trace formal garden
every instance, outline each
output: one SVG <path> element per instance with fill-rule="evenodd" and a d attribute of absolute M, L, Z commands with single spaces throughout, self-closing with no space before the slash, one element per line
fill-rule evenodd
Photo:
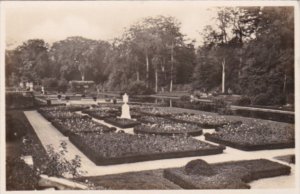
<path fill-rule="evenodd" d="M 121 35 L 109 41 L 84 38 L 80 36 L 70 37 L 48 44 L 42 39 L 31 39 L 11 50 L 7 49 L 5 53 L 6 98 L 6 190 L 12 191 L 31 190 L 170 190 L 197 189 L 201 190 L 216 189 L 249 189 L 296 188 L 296 151 L 294 61 L 294 10 L 290 7 L 277 7 L 221 7 L 215 10 L 216 17 L 202 29 L 201 36 L 203 40 L 200 45 L 185 35 L 182 31 L 181 23 L 173 16 L 160 16 L 143 18 L 124 29 Z"/>

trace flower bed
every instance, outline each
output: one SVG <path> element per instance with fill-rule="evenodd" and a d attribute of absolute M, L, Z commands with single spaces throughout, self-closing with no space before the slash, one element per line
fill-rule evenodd
<path fill-rule="evenodd" d="M 273 177 L 277 176 L 286 175 L 290 174 L 291 167 L 275 162 L 264 159 L 259 159 L 257 160 L 253 160 L 233 161 L 229 162 L 219 163 L 208 165 L 214 173 L 210 175 L 205 175 L 200 172 L 191 174 L 187 172 L 186 167 L 167 169 L 164 170 L 164 177 L 185 189 L 248 189 L 251 187 L 247 183 L 251 181 L 263 178 Z"/>
<path fill-rule="evenodd" d="M 84 133 L 89 133 L 98 134 L 110 132 L 117 130 L 115 128 L 111 128 L 94 121 L 90 119 L 78 118 L 71 118 L 69 119 L 57 119 L 53 120 L 52 125 L 57 128 L 60 132 L 67 136 L 69 136 L 73 134 Z"/>
<path fill-rule="evenodd" d="M 109 117 L 111 118 L 105 118 L 104 121 L 115 126 L 122 128 L 131 128 L 135 126 L 140 124 L 140 123 L 134 120 L 122 118 L 115 118 Z"/>
<path fill-rule="evenodd" d="M 245 124 L 236 125 L 232 124 L 225 125 L 222 129 L 220 127 L 218 132 L 211 134 L 205 134 L 205 139 L 213 142 L 222 144 L 239 149 L 247 151 L 269 149 L 274 149 L 291 148 L 295 147 L 295 136 L 294 127 L 290 126 L 274 128 L 270 128 L 269 126 L 253 121 L 253 122 Z"/>
<path fill-rule="evenodd" d="M 147 116 L 143 116 L 138 120 L 140 121 L 148 124 L 143 124 L 134 128 L 134 132 L 137 133 L 154 134 L 163 135 L 184 134 L 195 136 L 198 136 L 202 134 L 202 129 L 197 125 L 182 122 L 180 123 L 175 122 L 168 119 L 163 118 L 159 117 Z"/>
<path fill-rule="evenodd" d="M 80 118 L 87 118 L 90 116 L 84 115 L 80 115 L 73 112 L 67 111 L 50 111 L 38 110 L 39 113 L 48 120 L 51 121 L 53 121 L 55 119 L 63 119 Z"/>
<path fill-rule="evenodd" d="M 70 106 L 53 106 L 40 108 L 39 110 L 44 111 L 69 111 L 73 112 L 77 111 L 81 111 L 85 109 L 86 109 L 90 108 L 88 106 L 76 105 L 72 106 L 74 105 Z"/>
<path fill-rule="evenodd" d="M 120 111 L 118 109 L 112 108 L 105 108 L 107 107 L 103 108 L 90 109 L 82 111 L 82 112 L 91 116 L 97 119 L 102 120 L 105 118 L 110 117 L 115 117 L 120 114 Z"/>
<path fill-rule="evenodd" d="M 101 135 L 93 134 L 79 134 L 70 136 L 70 141 L 75 145 L 88 157 L 97 165 L 104 165 L 128 163 L 161 159 L 184 157 L 217 154 L 222 153 L 225 147 L 212 145 L 189 137 L 182 137 L 178 136 L 172 137 L 164 136 L 142 135 L 134 135 L 123 133 L 106 133 Z"/>
<path fill-rule="evenodd" d="M 175 114 L 173 113 L 175 112 L 168 111 L 167 109 L 156 107 L 144 107 L 139 110 L 136 110 L 145 115 L 155 116 L 164 117 L 169 117 Z"/>
<path fill-rule="evenodd" d="M 202 114 L 177 114 L 179 115 L 174 115 L 171 119 L 178 122 L 187 122 L 200 125 L 201 127 L 206 128 L 216 128 L 227 124 L 229 121 L 226 120 L 225 117 L 221 116 L 214 116 Z"/>

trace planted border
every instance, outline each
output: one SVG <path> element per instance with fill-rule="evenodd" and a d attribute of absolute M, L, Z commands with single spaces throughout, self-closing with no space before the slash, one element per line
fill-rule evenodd
<path fill-rule="evenodd" d="M 87 143 L 78 135 L 73 134 L 69 138 L 71 142 L 89 158 L 97 165 L 107 165 L 116 164 L 131 163 L 135 162 L 148 161 L 162 159 L 178 158 L 196 156 L 211 155 L 218 154 L 222 153 L 225 148 L 225 147 L 221 146 L 217 146 L 211 145 L 211 147 L 209 148 L 201 149 L 197 150 L 179 151 L 164 152 L 156 153 L 139 154 L 139 153 L 133 156 L 111 157 L 105 157 L 99 156 L 99 154 L 89 147 L 88 143 Z"/>
<path fill-rule="evenodd" d="M 121 119 L 117 118 L 113 118 L 109 117 L 111 118 L 106 118 L 103 120 L 107 123 L 111 124 L 120 128 L 130 128 L 135 127 L 135 126 L 140 124 L 140 122 L 128 119 L 123 119 L 123 118 Z M 126 121 L 126 123 L 124 122 L 122 121 Z"/>
<path fill-rule="evenodd" d="M 185 134 L 191 136 L 199 136 L 203 134 L 202 129 L 197 130 L 193 131 L 185 132 L 173 132 L 175 131 L 171 132 L 165 131 L 166 132 L 151 131 L 140 128 L 136 128 L 136 126 L 134 129 L 134 133 L 144 134 L 148 134 L 163 135 L 168 136 L 177 135 L 181 135 Z"/>
<path fill-rule="evenodd" d="M 179 168 L 167 169 L 164 170 L 163 176 L 167 179 L 180 186 L 185 189 L 250 189 L 250 187 L 247 183 L 257 179 L 273 177 L 285 175 L 289 175 L 291 170 L 290 167 L 279 163 L 264 159 L 260 159 L 256 160 L 252 160 L 234 161 L 212 164 L 211 165 L 217 172 L 217 174 L 210 177 L 201 176 L 201 174 L 197 175 L 190 175 L 185 172 L 184 167 Z M 234 172 L 233 168 L 237 168 L 237 172 Z"/>
<path fill-rule="evenodd" d="M 250 144 L 246 142 L 245 143 L 231 142 L 233 141 L 224 140 L 220 138 L 216 137 L 211 134 L 204 134 L 205 138 L 205 140 L 220 144 L 224 145 L 238 149 L 246 151 L 266 150 L 276 149 L 293 148 L 295 147 L 295 142 L 287 143 L 277 143 L 259 144 Z"/>

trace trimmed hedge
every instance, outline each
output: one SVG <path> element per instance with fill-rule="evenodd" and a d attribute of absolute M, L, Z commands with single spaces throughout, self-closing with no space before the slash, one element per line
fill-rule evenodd
<path fill-rule="evenodd" d="M 254 180 L 290 174 L 291 168 L 288 166 L 275 162 L 264 159 L 260 159 L 256 160 L 250 160 L 236 161 L 226 162 L 213 164 L 209 165 L 216 171 L 216 174 L 211 176 L 205 176 L 200 173 L 199 175 L 191 175 L 184 171 L 184 167 L 178 168 L 169 169 L 165 169 L 163 175 L 164 177 L 185 189 L 250 189 L 250 187 L 247 183 Z"/>

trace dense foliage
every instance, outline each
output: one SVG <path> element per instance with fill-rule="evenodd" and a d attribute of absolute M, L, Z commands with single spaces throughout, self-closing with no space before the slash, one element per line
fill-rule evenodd
<path fill-rule="evenodd" d="M 126 91 L 133 95 L 140 94 L 148 94 L 161 91 L 172 91 L 176 88 L 214 93 L 219 92 L 240 94 L 250 97 L 250 104 L 267 105 L 281 105 L 287 103 L 294 104 L 294 12 L 293 7 L 283 7 L 235 7 L 217 8 L 217 18 L 201 32 L 203 39 L 203 44 L 196 48 L 193 42 L 183 35 L 181 31 L 181 24 L 173 17 L 160 16 L 144 18 L 125 29 L 122 35 L 111 42 L 91 40 L 81 37 L 72 37 L 56 42 L 51 46 L 39 39 L 29 40 L 13 50 L 6 50 L 6 68 L 7 86 L 18 86 L 19 81 L 32 81 L 36 84 L 43 84 L 47 90 L 55 89 L 61 91 L 65 91 L 69 80 L 94 80 L 100 90 L 121 91 Z M 221 92 L 223 68 L 225 73 L 224 80 L 224 87 Z"/>

